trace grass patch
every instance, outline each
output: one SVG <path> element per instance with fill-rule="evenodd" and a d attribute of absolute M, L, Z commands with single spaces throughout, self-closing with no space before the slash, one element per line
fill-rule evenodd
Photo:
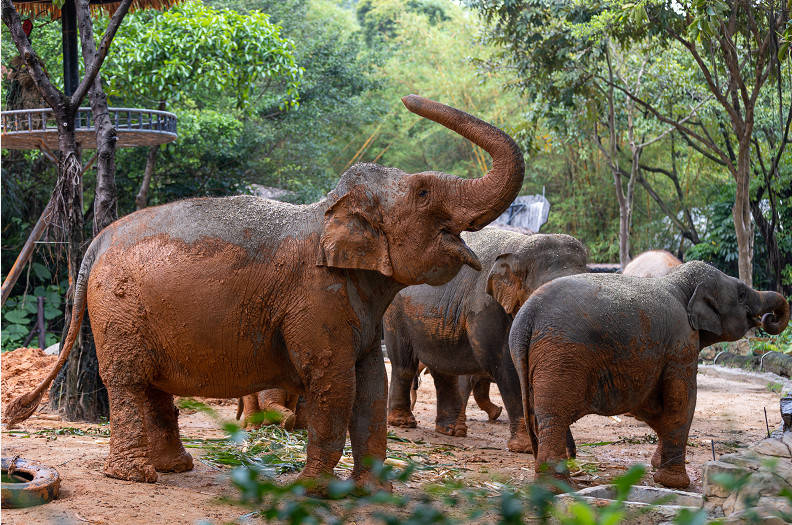
<path fill-rule="evenodd" d="M 766 386 L 767 389 L 771 392 L 779 394 L 782 392 L 783 385 L 781 383 L 775 382 L 769 382 Z"/>

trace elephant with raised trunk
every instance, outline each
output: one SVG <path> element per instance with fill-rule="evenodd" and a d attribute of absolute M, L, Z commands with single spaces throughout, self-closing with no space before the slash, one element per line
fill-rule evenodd
<path fill-rule="evenodd" d="M 750 329 L 761 326 L 771 334 L 779 334 L 789 322 L 789 303 L 776 292 L 758 292 L 703 262 L 695 261 L 680 265 L 663 277 L 653 278 L 596 274 L 578 275 L 555 280 L 538 289 L 522 307 L 514 320 L 510 336 L 511 353 L 520 378 L 525 413 L 534 450 L 536 471 L 563 469 L 565 435 L 571 424 L 587 414 L 616 415 L 628 412 L 651 427 L 658 435 L 658 446 L 651 460 L 655 481 L 671 488 L 685 488 L 691 483 L 685 468 L 686 447 L 696 400 L 697 357 L 702 348 L 717 342 L 738 340 Z"/>
<path fill-rule="evenodd" d="M 308 433 L 307 460 L 299 479 L 315 481 L 332 475 L 349 431 L 354 459 L 353 477 L 361 483 L 370 478 L 362 458 L 384 459 L 386 448 L 386 374 L 380 344 L 382 315 L 394 296 L 405 286 L 424 283 L 439 285 L 453 278 L 465 264 L 478 271 L 482 265 L 460 236 L 461 231 L 480 229 L 504 211 L 520 190 L 524 172 L 523 153 L 506 133 L 468 114 L 412 94 L 402 99 L 408 110 L 445 126 L 485 149 L 493 158 L 492 169 L 481 179 L 468 180 L 438 172 L 409 173 L 373 164 L 357 164 L 348 169 L 325 199 L 311 205 L 293 205 L 250 196 L 192 199 L 140 210 L 113 223 L 100 233 L 88 248 L 76 282 L 73 315 L 57 366 L 43 383 L 5 408 L 6 422 L 19 422 L 32 414 L 42 394 L 70 353 L 87 305 L 95 338 L 100 374 L 109 392 L 111 439 L 104 474 L 121 479 L 154 482 L 158 471 L 185 471 L 194 464 L 180 442 L 173 395 L 232 398 L 273 387 L 304 394 Z"/>
<path fill-rule="evenodd" d="M 416 422 L 411 410 L 410 391 L 419 361 L 426 365 L 433 377 L 437 394 L 436 432 L 463 437 L 467 431 L 464 408 L 471 392 L 480 377 L 494 380 L 498 386 L 510 420 L 511 437 L 506 444 L 511 451 L 530 452 L 530 443 L 524 424 L 519 381 L 508 349 L 508 336 L 513 317 L 523 303 L 535 289 L 551 279 L 587 271 L 585 247 L 576 239 L 568 235 L 550 234 L 527 235 L 490 227 L 477 232 L 463 234 L 463 238 L 477 255 L 483 267 L 480 272 L 465 268 L 452 280 L 441 286 L 414 286 L 400 292 L 386 312 L 384 320 L 387 351 L 392 365 L 389 401 L 388 423 L 394 426 L 415 427 Z M 473 375 L 460 381 L 459 376 Z"/>

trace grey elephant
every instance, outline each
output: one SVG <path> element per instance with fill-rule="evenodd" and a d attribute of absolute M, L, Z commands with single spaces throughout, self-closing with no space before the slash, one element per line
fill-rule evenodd
<path fill-rule="evenodd" d="M 556 279 L 535 291 L 516 316 L 510 333 L 510 350 L 520 378 L 524 406 L 535 457 L 536 472 L 548 467 L 563 476 L 565 435 L 571 424 L 587 414 L 616 415 L 628 412 L 651 427 L 658 434 L 658 445 L 652 460 L 655 482 L 674 488 L 685 488 L 690 482 L 684 465 L 689 430 L 695 409 L 698 352 L 709 344 L 740 339 L 748 329 L 761 326 L 771 334 L 779 334 L 789 322 L 789 303 L 776 292 L 758 292 L 707 264 L 695 261 L 678 266 L 664 277 L 652 279 L 619 275 L 586 274 Z"/>
<path fill-rule="evenodd" d="M 300 478 L 322 486 L 340 458 L 348 431 L 354 459 L 353 478 L 364 484 L 371 477 L 364 456 L 382 460 L 386 450 L 386 374 L 380 346 L 382 314 L 400 289 L 413 284 L 444 284 L 465 265 L 480 269 L 480 261 L 459 236 L 462 231 L 480 229 L 504 211 L 521 188 L 524 166 L 521 150 L 506 133 L 462 111 L 413 95 L 401 99 L 410 111 L 439 123 L 484 148 L 493 158 L 492 170 L 481 179 L 468 180 L 433 171 L 412 174 L 374 164 L 356 164 L 345 172 L 334 190 L 318 203 L 297 206 L 251 196 L 193 199 L 141 210 L 110 224 L 88 247 L 76 282 L 73 315 L 57 366 L 43 383 L 5 408 L 5 421 L 15 424 L 29 416 L 70 352 L 87 304 L 94 334 L 100 373 L 109 393 L 111 438 L 104 474 L 121 479 L 154 482 L 158 471 L 185 471 L 193 465 L 180 440 L 173 395 L 231 398 L 274 387 L 304 396 L 308 434 L 307 459 Z"/>
<path fill-rule="evenodd" d="M 586 251 L 578 240 L 568 235 L 548 234 L 526 235 L 490 227 L 462 236 L 483 264 L 481 272 L 465 269 L 443 286 L 414 286 L 400 292 L 386 312 L 384 319 L 386 348 L 392 365 L 389 401 L 388 423 L 394 426 L 414 427 L 417 423 L 410 409 L 410 390 L 420 360 L 432 373 L 437 393 L 437 413 L 435 430 L 445 434 L 461 436 L 466 434 L 463 408 L 475 384 L 475 380 L 458 381 L 458 375 L 482 376 L 494 380 L 498 386 L 509 417 L 511 434 L 508 444 L 510 451 L 530 452 L 530 442 L 524 426 L 519 383 L 508 349 L 508 335 L 514 314 L 536 288 L 555 278 L 586 271 Z"/>

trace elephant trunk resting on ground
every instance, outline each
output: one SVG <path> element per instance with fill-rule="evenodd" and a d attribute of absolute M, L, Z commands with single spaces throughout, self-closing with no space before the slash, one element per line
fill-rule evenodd
<path fill-rule="evenodd" d="M 520 378 L 524 406 L 535 457 L 535 470 L 563 468 L 565 437 L 570 425 L 587 414 L 614 415 L 630 412 L 634 417 L 647 423 L 658 434 L 658 445 L 652 461 L 655 482 L 674 488 L 687 487 L 690 481 L 685 469 L 685 456 L 689 430 L 695 408 L 697 360 L 700 349 L 713 343 L 739 339 L 750 329 L 761 325 L 770 334 L 779 334 L 789 322 L 789 306 L 783 296 L 774 292 L 758 292 L 704 263 L 696 261 L 681 265 L 662 278 L 646 278 L 618 275 L 588 274 L 561 278 L 540 287 L 522 307 L 514 321 L 510 336 L 511 353 Z"/>
<path fill-rule="evenodd" d="M 519 380 L 508 350 L 508 334 L 514 314 L 535 289 L 554 278 L 586 271 L 586 251 L 578 240 L 568 235 L 522 234 L 490 227 L 477 232 L 462 235 L 482 262 L 481 272 L 464 269 L 451 281 L 441 286 L 412 286 L 399 293 L 385 314 L 385 340 L 392 367 L 390 388 L 388 423 L 395 426 L 415 427 L 417 423 L 410 409 L 410 390 L 420 360 L 432 373 L 437 393 L 436 431 L 452 435 L 466 435 L 464 416 L 460 422 L 460 412 L 467 401 L 473 381 L 465 381 L 460 396 L 458 376 L 471 374 L 493 379 L 498 386 L 510 420 L 511 434 L 508 446 L 512 451 L 530 451 L 530 442 L 525 430 L 521 402 Z"/>
<path fill-rule="evenodd" d="M 73 317 L 57 365 L 46 380 L 32 392 L 12 401 L 4 412 L 7 423 L 19 422 L 33 413 L 43 393 L 69 355 L 87 304 L 94 335 L 100 372 L 110 398 L 111 448 L 104 470 L 109 477 L 154 482 L 158 471 L 185 471 L 193 465 L 180 440 L 173 395 L 231 398 L 274 387 L 305 393 L 308 428 L 307 460 L 300 478 L 314 480 L 332 475 L 349 431 L 354 459 L 353 478 L 364 482 L 369 476 L 363 457 L 384 458 L 386 449 L 386 381 L 380 343 L 382 315 L 396 293 L 409 284 L 444 284 L 466 264 L 479 270 L 480 262 L 459 236 L 463 230 L 479 230 L 506 209 L 521 187 L 524 172 L 523 155 L 509 135 L 469 114 L 411 94 L 402 100 L 409 110 L 443 125 L 485 149 L 493 158 L 492 170 L 483 178 L 468 180 L 437 172 L 409 173 L 372 164 L 356 164 L 345 172 L 335 189 L 319 203 L 298 206 L 250 196 L 192 199 L 140 210 L 109 225 L 89 245 L 74 287 Z"/>

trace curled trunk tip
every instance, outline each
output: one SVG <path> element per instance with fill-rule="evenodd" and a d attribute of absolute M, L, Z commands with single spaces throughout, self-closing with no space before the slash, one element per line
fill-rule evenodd
<path fill-rule="evenodd" d="M 776 335 L 782 332 L 786 327 L 790 319 L 790 308 L 789 304 L 782 295 L 774 292 L 762 292 L 763 298 L 763 314 L 761 320 L 762 326 L 765 331 L 772 335 Z"/>
<path fill-rule="evenodd" d="M 407 109 L 418 115 L 438 123 L 455 132 L 486 151 L 493 159 L 492 167 L 488 173 L 479 179 L 458 181 L 458 197 L 457 209 L 459 223 L 462 230 L 478 230 L 499 216 L 510 205 L 521 189 L 524 175 L 524 162 L 521 150 L 508 134 L 492 125 L 458 109 L 427 99 L 418 95 L 410 94 L 401 99 Z"/>

